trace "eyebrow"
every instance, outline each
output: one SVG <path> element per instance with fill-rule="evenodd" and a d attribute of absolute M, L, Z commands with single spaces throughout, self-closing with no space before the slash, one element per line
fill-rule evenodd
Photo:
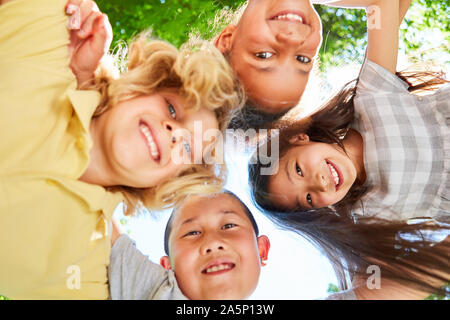
<path fill-rule="evenodd" d="M 196 218 L 190 218 L 186 220 L 181 223 L 181 226 L 187 224 L 188 224 L 196 220 Z"/>
<path fill-rule="evenodd" d="M 261 67 L 253 65 L 250 66 L 254 67 L 252 68 L 258 70 L 256 71 L 265 72 L 267 73 L 272 71 L 275 69 L 272 67 Z"/>
<path fill-rule="evenodd" d="M 249 63 L 250 67 L 256 70 L 256 71 L 263 72 L 270 72 L 274 70 L 276 68 L 272 67 L 261 67 L 253 63 Z M 306 71 L 300 68 L 298 68 L 296 69 L 297 73 L 298 73 L 302 75 L 309 75 L 311 71 L 312 70 Z"/>
<path fill-rule="evenodd" d="M 290 184 L 294 184 L 292 178 L 290 174 L 289 167 L 289 163 L 290 165 L 289 161 L 286 161 L 285 171 L 289 181 L 292 183 Z M 296 204 L 297 207 L 301 207 L 301 205 L 297 196 L 295 196 Z"/>
<path fill-rule="evenodd" d="M 289 181 L 293 184 L 294 184 L 293 180 L 290 174 L 289 167 L 289 163 L 290 165 L 289 161 L 286 161 L 285 171 Z"/>
<path fill-rule="evenodd" d="M 306 71 L 302 69 L 297 69 L 297 72 L 301 74 L 305 75 L 305 76 L 310 74 L 312 70 Z"/>
<path fill-rule="evenodd" d="M 223 215 L 229 214 L 233 214 L 239 216 L 235 211 L 227 210 L 221 210 L 217 213 L 225 214 Z M 187 219 L 181 223 L 181 226 L 192 222 L 198 219 L 195 217 Z"/>

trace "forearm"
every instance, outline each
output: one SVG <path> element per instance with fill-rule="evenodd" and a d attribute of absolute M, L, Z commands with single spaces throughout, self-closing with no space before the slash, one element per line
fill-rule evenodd
<path fill-rule="evenodd" d="M 326 6 L 345 8 L 366 8 L 372 5 L 374 5 L 383 0 L 313 0 L 312 2 L 315 4 L 328 5 Z"/>
<path fill-rule="evenodd" d="M 399 25 L 400 25 L 405 17 L 408 10 L 411 4 L 412 0 L 400 0 L 399 9 Z"/>
<path fill-rule="evenodd" d="M 367 24 L 368 34 L 367 57 L 370 60 L 381 66 L 392 73 L 396 72 L 398 53 L 400 7 L 399 0 L 383 0 L 367 9 Z"/>

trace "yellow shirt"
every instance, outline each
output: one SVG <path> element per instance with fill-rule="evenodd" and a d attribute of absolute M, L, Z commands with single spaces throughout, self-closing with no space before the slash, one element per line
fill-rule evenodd
<path fill-rule="evenodd" d="M 77 91 L 75 77 L 69 68 L 67 18 L 64 13 L 65 0 L 16 0 L 0 6 L 0 253 L 0 294 L 12 299 L 104 299 L 108 297 L 107 272 L 110 250 L 108 226 L 114 209 L 122 199 L 120 195 L 107 192 L 103 187 L 77 181 L 89 163 L 89 150 L 92 144 L 89 134 L 90 119 L 99 101 L 99 94 L 94 91 Z"/>

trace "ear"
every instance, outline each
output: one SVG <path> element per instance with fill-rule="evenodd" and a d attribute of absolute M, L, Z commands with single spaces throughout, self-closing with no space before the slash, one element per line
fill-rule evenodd
<path fill-rule="evenodd" d="M 166 270 L 170 270 L 171 268 L 170 260 L 168 256 L 164 256 L 160 258 L 160 265 Z"/>
<path fill-rule="evenodd" d="M 233 36 L 236 29 L 236 26 L 235 26 L 231 24 L 226 27 L 225 27 L 214 41 L 214 45 L 222 54 L 226 54 L 231 52 Z"/>
<path fill-rule="evenodd" d="M 309 142 L 309 137 L 307 134 L 303 133 L 300 133 L 295 135 L 289 139 L 289 143 L 293 145 L 303 145 Z"/>
<path fill-rule="evenodd" d="M 270 242 L 268 237 L 264 235 L 258 237 L 257 241 L 260 259 L 261 259 L 261 265 L 264 266 L 266 265 L 265 261 L 268 259 L 268 255 L 270 247 Z"/>

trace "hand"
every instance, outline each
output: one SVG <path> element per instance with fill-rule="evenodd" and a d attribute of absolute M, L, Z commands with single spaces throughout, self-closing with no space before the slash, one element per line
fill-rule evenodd
<path fill-rule="evenodd" d="M 112 39 L 112 29 L 110 24 L 106 15 L 100 12 L 95 2 L 88 0 L 69 0 L 66 6 L 66 13 L 70 15 L 68 25 L 70 32 L 70 36 L 69 53 L 71 58 L 70 67 L 77 79 L 78 87 L 88 82 L 94 78 L 94 73 L 98 66 L 102 57 L 108 52 Z"/>

